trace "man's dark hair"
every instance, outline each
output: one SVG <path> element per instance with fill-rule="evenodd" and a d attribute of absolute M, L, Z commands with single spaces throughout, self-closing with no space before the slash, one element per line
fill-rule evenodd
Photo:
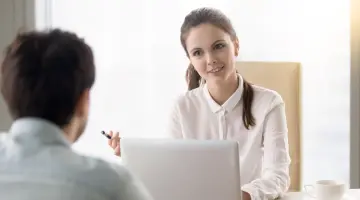
<path fill-rule="evenodd" d="M 91 88 L 95 80 L 95 69 L 93 53 L 90 47 L 80 38 L 74 33 L 64 31 L 57 29 L 45 31 L 35 31 L 25 32 L 17 35 L 14 41 L 9 45 L 5 51 L 5 56 L 1 66 L 1 92 L 8 106 L 9 112 L 14 120 L 25 117 L 35 117 L 44 119 L 52 122 L 62 127 L 68 124 L 72 118 L 76 107 L 79 100 L 84 91 Z"/>

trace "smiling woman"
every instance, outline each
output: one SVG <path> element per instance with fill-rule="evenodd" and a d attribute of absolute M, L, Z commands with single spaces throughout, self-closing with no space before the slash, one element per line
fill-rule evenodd
<path fill-rule="evenodd" d="M 229 19 L 219 11 L 217 12 L 208 8 L 202 8 L 191 12 L 185 19 L 184 23 L 181 28 L 181 43 L 191 63 L 187 69 L 193 73 L 189 74 L 188 89 L 194 89 L 200 86 L 200 78 L 207 82 L 209 88 L 215 92 L 211 95 L 215 102 L 221 105 L 226 102 L 227 97 L 231 96 L 237 88 L 238 77 L 234 65 L 236 58 L 239 54 L 239 41 L 235 30 Z M 243 97 L 244 101 L 243 114 L 243 121 L 246 128 L 248 129 L 255 124 L 255 120 L 251 112 L 251 107 L 253 99 L 253 87 L 244 79 L 244 90 Z M 220 96 L 225 97 L 223 100 Z M 228 85 L 227 88 L 223 86 Z M 233 88 L 229 87 L 231 84 Z"/>
<path fill-rule="evenodd" d="M 288 140 L 284 104 L 281 97 L 276 92 L 247 83 L 235 68 L 236 58 L 239 54 L 239 41 L 230 20 L 219 10 L 212 8 L 200 8 L 192 11 L 185 17 L 181 30 L 181 42 L 193 68 L 206 82 L 203 87 L 198 86 L 183 95 L 176 101 L 171 118 L 168 132 L 172 137 L 182 139 L 204 139 L 235 140 L 239 143 L 240 167 L 240 177 L 242 185 L 243 199 L 273 199 L 283 195 L 289 188 L 289 167 L 290 161 L 288 147 Z"/>

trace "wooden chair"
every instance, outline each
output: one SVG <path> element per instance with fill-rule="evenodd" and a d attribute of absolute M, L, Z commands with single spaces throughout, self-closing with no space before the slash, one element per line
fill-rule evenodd
<path fill-rule="evenodd" d="M 238 62 L 236 67 L 238 71 L 248 82 L 277 91 L 282 97 L 285 103 L 286 109 L 286 113 L 289 135 L 289 146 L 291 159 L 290 174 L 291 180 L 290 191 L 301 191 L 301 131 L 300 126 L 301 122 L 300 105 L 300 63 L 282 62 Z"/>

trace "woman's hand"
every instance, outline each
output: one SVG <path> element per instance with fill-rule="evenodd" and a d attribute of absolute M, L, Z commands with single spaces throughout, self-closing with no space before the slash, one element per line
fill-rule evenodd
<path fill-rule="evenodd" d="M 251 197 L 249 193 L 242 191 L 242 200 L 251 200 Z"/>
<path fill-rule="evenodd" d="M 115 155 L 119 156 L 120 158 L 121 154 L 120 143 L 120 139 L 119 132 L 116 132 L 114 135 L 113 131 L 111 131 L 107 134 L 111 136 L 111 140 L 110 138 L 108 141 L 109 146 L 113 148 L 114 150 Z"/>

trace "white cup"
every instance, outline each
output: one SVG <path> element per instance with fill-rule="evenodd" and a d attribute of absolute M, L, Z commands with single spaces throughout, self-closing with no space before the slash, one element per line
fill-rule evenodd
<path fill-rule="evenodd" d="M 305 185 L 305 189 L 306 193 L 313 197 L 317 200 L 342 200 L 346 192 L 347 188 L 346 184 L 343 182 L 332 180 L 319 180 L 313 185 Z"/>

